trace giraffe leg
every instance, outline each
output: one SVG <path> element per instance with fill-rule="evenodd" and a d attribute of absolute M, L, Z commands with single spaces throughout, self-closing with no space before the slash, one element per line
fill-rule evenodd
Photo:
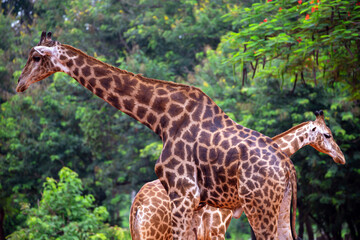
<path fill-rule="evenodd" d="M 173 237 L 174 240 L 179 239 L 194 239 L 196 233 L 193 232 L 191 226 L 192 221 L 195 208 L 200 202 L 200 198 L 191 199 L 191 198 L 183 196 L 178 196 L 178 194 L 170 191 L 169 195 L 171 200 L 171 209 Z"/>
<path fill-rule="evenodd" d="M 253 214 L 247 213 L 246 208 L 244 213 L 248 216 L 248 220 L 253 230 L 257 240 L 271 240 L 278 239 L 278 234 L 277 229 L 278 221 L 277 217 L 275 217 L 278 212 L 279 211 L 266 211 L 266 214 L 262 215 L 263 214 Z M 251 212 L 259 212 L 259 209 L 252 209 Z M 260 212 L 262 212 L 261 209 Z"/>
<path fill-rule="evenodd" d="M 278 220 L 280 211 L 280 207 L 282 200 L 284 196 L 285 187 L 281 184 L 273 183 L 273 188 L 271 189 L 267 187 L 263 189 L 258 189 L 254 192 L 262 190 L 262 198 L 258 198 L 250 194 L 244 198 L 245 204 L 242 206 L 250 224 L 255 234 L 257 240 L 263 240 L 278 239 Z"/>
<path fill-rule="evenodd" d="M 291 188 L 290 181 L 285 190 L 285 195 L 282 202 L 280 206 L 279 220 L 278 225 L 278 232 L 279 240 L 284 240 L 293 239 L 290 226 L 290 216 L 291 196 L 291 192 L 292 194 Z"/>

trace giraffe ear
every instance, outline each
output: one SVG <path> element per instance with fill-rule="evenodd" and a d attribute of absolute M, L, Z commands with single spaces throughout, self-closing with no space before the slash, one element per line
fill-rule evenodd
<path fill-rule="evenodd" d="M 53 55 L 53 49 L 52 47 L 42 46 L 37 46 L 33 48 L 35 49 L 34 50 L 38 52 L 40 55 L 45 56 L 49 56 Z"/>

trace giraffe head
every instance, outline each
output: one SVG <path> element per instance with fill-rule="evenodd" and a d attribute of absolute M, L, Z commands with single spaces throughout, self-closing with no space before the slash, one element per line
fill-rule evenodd
<path fill-rule="evenodd" d="M 315 121 L 311 122 L 310 133 L 310 140 L 311 138 L 310 145 L 313 147 L 317 150 L 331 156 L 336 163 L 344 164 L 346 163 L 345 158 L 340 148 L 335 141 L 332 134 L 331 130 L 326 126 L 324 118 L 324 114 L 321 110 L 315 112 L 316 117 Z"/>
<path fill-rule="evenodd" d="M 28 59 L 26 64 L 18 80 L 18 84 L 16 90 L 18 92 L 22 92 L 26 90 L 30 85 L 34 83 L 42 80 L 56 72 L 63 71 L 61 65 L 56 56 L 57 50 L 56 46 L 61 45 L 56 41 L 51 40 L 51 33 L 42 32 L 41 38 L 39 43 L 34 47 L 30 50 Z"/>

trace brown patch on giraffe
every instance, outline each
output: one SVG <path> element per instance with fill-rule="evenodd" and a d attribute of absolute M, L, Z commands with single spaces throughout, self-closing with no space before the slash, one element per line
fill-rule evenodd
<path fill-rule="evenodd" d="M 147 122 L 151 125 L 153 125 L 156 121 L 157 120 L 156 116 L 151 113 L 149 113 L 149 115 L 147 117 Z"/>
<path fill-rule="evenodd" d="M 174 154 L 180 158 L 180 159 L 184 159 L 185 157 L 185 153 L 184 149 L 185 151 L 184 147 L 185 149 L 185 144 L 184 142 L 180 140 L 180 142 L 179 140 L 176 144 L 175 142 Z"/>
<path fill-rule="evenodd" d="M 165 115 L 161 117 L 160 121 L 160 125 L 163 129 L 167 127 L 170 119 L 166 116 Z"/>
<path fill-rule="evenodd" d="M 195 112 L 192 113 L 192 117 L 193 121 L 199 122 L 200 120 L 201 114 L 203 110 L 203 106 L 204 107 L 202 104 L 196 104 L 197 106 Z"/>
<path fill-rule="evenodd" d="M 239 157 L 239 153 L 237 149 L 236 148 L 232 148 L 228 150 L 226 155 L 225 162 L 225 166 L 229 166 L 232 162 L 236 161 Z"/>
<path fill-rule="evenodd" d="M 189 164 L 186 164 L 186 172 L 187 172 L 186 176 L 193 181 L 195 180 L 194 177 L 193 172 L 194 174 L 194 167 Z"/>
<path fill-rule="evenodd" d="M 166 89 L 170 92 L 173 92 L 177 90 L 177 89 L 169 85 L 167 87 L 166 85 Z"/>
<path fill-rule="evenodd" d="M 209 159 L 211 163 L 215 163 L 217 160 L 219 155 L 218 154 L 216 149 L 215 148 L 211 148 L 209 152 Z"/>
<path fill-rule="evenodd" d="M 240 160 L 243 161 L 247 161 L 249 156 L 248 157 L 248 153 L 247 146 L 243 144 L 241 144 L 239 145 L 240 153 Z"/>
<path fill-rule="evenodd" d="M 214 183 L 212 180 L 211 168 L 210 168 L 209 164 L 200 164 L 200 168 L 202 173 L 202 175 L 204 178 L 204 183 L 203 183 L 205 188 L 209 189 L 213 189 Z"/>
<path fill-rule="evenodd" d="M 89 66 L 94 66 L 98 64 L 98 60 L 91 58 L 87 58 L 86 61 Z"/>
<path fill-rule="evenodd" d="M 170 161 L 169 160 L 167 164 L 165 164 L 165 167 L 168 169 L 175 169 L 181 162 L 175 159 L 176 158 L 171 158 Z"/>
<path fill-rule="evenodd" d="M 82 67 L 80 66 L 84 65 L 84 57 L 80 55 L 75 59 L 76 66 L 77 65 L 78 67 Z"/>
<path fill-rule="evenodd" d="M 88 85 L 87 83 L 85 87 L 91 91 L 93 92 L 93 87 L 91 86 L 92 85 L 88 83 Z"/>
<path fill-rule="evenodd" d="M 79 70 L 80 69 L 76 68 L 73 70 L 73 74 L 74 73 L 76 77 L 79 76 Z"/>
<path fill-rule="evenodd" d="M 62 61 L 67 59 L 68 58 L 64 55 L 60 55 L 59 59 L 60 57 L 60 61 L 61 59 Z"/>
<path fill-rule="evenodd" d="M 118 97 L 112 94 L 110 94 L 108 95 L 106 100 L 110 103 L 115 107 L 118 109 L 122 108 L 121 107 L 121 105 Z"/>
<path fill-rule="evenodd" d="M 156 97 L 152 105 L 152 109 L 159 114 L 165 112 L 167 104 L 168 104 L 169 100 L 167 97 Z"/>
<path fill-rule="evenodd" d="M 88 81 L 89 84 L 93 87 L 97 86 L 96 85 L 96 79 L 94 78 L 90 78 Z"/>
<path fill-rule="evenodd" d="M 67 63 L 66 61 L 66 66 L 70 68 L 74 65 L 73 60 L 70 59 Z"/>
<path fill-rule="evenodd" d="M 178 93 L 171 94 L 171 96 L 170 96 L 172 100 L 181 104 L 184 104 L 186 101 L 187 97 L 181 92 L 176 92 Z"/>
<path fill-rule="evenodd" d="M 114 91 L 120 95 L 123 96 L 131 96 L 135 89 L 134 88 L 132 85 L 128 84 L 128 82 L 124 81 L 124 84 L 123 84 L 118 76 L 114 75 L 113 74 L 113 78 L 115 82 L 115 87 Z"/>
<path fill-rule="evenodd" d="M 68 50 L 67 52 L 66 50 L 66 54 L 70 57 L 73 57 L 77 55 L 77 54 L 72 51 Z"/>
<path fill-rule="evenodd" d="M 227 172 L 228 176 L 236 176 L 238 171 L 238 164 L 235 163 L 231 165 L 230 168 L 228 168 Z"/>
<path fill-rule="evenodd" d="M 172 125 L 170 129 L 169 130 L 169 134 L 171 137 L 175 137 L 183 131 L 185 126 L 188 126 L 190 122 L 190 119 L 188 114 L 183 114 L 180 118 L 179 120 L 175 121 L 172 122 Z"/>
<path fill-rule="evenodd" d="M 202 118 L 204 119 L 208 118 L 212 118 L 213 117 L 213 113 L 212 108 L 211 106 L 206 106 L 204 113 Z"/>
<path fill-rule="evenodd" d="M 200 131 L 199 125 L 195 124 L 191 126 L 190 125 L 190 129 L 184 133 L 183 137 L 184 139 L 185 140 L 190 143 L 195 142 L 197 138 L 198 134 Z"/>
<path fill-rule="evenodd" d="M 178 115 L 183 112 L 183 107 L 177 104 L 171 104 L 169 108 L 168 112 L 172 118 L 173 117 L 174 117 Z"/>
<path fill-rule="evenodd" d="M 124 99 L 123 102 L 123 104 L 126 110 L 131 111 L 132 111 L 135 105 L 135 103 L 133 99 Z"/>
<path fill-rule="evenodd" d="M 227 119 L 229 120 L 226 120 L 226 126 L 229 127 L 234 125 L 234 123 L 231 119 Z"/>
<path fill-rule="evenodd" d="M 208 132 L 202 131 L 200 134 L 199 142 L 204 144 L 208 146 L 212 145 L 210 143 L 211 136 Z"/>
<path fill-rule="evenodd" d="M 176 187 L 175 186 L 175 184 L 177 177 L 175 173 L 168 171 L 166 171 L 165 174 L 165 176 L 169 184 L 170 188 Z M 170 199 L 178 198 L 178 196 L 176 197 L 172 194 L 169 195 Z M 167 167 L 167 169 L 169 165 L 170 165 L 172 164 L 166 164 L 168 165 Z M 170 169 L 172 169 L 171 167 Z"/>
<path fill-rule="evenodd" d="M 208 162 L 207 151 L 208 149 L 202 146 L 199 146 L 198 151 L 198 159 L 202 161 L 203 162 Z"/>
<path fill-rule="evenodd" d="M 85 76 L 83 77 L 87 77 L 91 75 L 91 68 L 88 66 L 86 66 L 82 68 L 82 74 Z"/>
<path fill-rule="evenodd" d="M 141 119 L 145 116 L 147 111 L 148 111 L 147 108 L 139 106 L 137 110 L 137 116 Z"/>
<path fill-rule="evenodd" d="M 194 92 L 193 92 L 189 94 L 189 97 L 198 102 L 202 102 L 204 97 L 204 95 L 201 91 L 201 95 L 198 91 Z"/>
<path fill-rule="evenodd" d="M 218 146 L 221 140 L 221 135 L 218 131 L 218 133 L 215 133 L 212 139 L 212 143 L 214 146 Z"/>
<path fill-rule="evenodd" d="M 163 172 L 164 174 L 163 167 L 162 166 L 158 166 L 156 167 L 155 168 L 155 173 L 159 179 L 163 177 Z M 164 184 L 163 185 L 165 188 Z"/>
<path fill-rule="evenodd" d="M 106 76 L 110 74 L 110 71 L 105 69 L 102 67 L 94 67 L 94 73 L 96 77 L 101 77 Z"/>
<path fill-rule="evenodd" d="M 188 102 L 185 108 L 186 108 L 186 109 L 190 114 L 198 104 L 198 103 L 192 100 Z"/>
<path fill-rule="evenodd" d="M 244 139 L 248 137 L 250 135 L 245 133 L 245 132 L 242 131 L 239 133 L 239 137 Z"/>
<path fill-rule="evenodd" d="M 170 142 L 167 142 L 163 149 L 163 150 L 160 157 L 161 161 L 163 161 L 169 158 L 170 156 L 171 158 L 172 153 L 171 148 L 172 150 L 173 143 L 169 141 Z"/>
<path fill-rule="evenodd" d="M 223 140 L 220 145 L 222 148 L 226 150 L 229 149 L 230 145 L 228 140 Z"/>
<path fill-rule="evenodd" d="M 295 139 L 295 140 L 291 142 L 291 146 L 295 149 L 298 149 L 299 147 L 299 145 L 297 139 Z"/>
<path fill-rule="evenodd" d="M 265 148 L 267 145 L 263 138 L 259 138 L 258 141 L 258 146 L 261 148 Z"/>
<path fill-rule="evenodd" d="M 140 103 L 148 105 L 149 104 L 151 99 L 153 95 L 154 90 L 152 86 L 147 86 L 143 84 L 140 84 L 139 90 L 136 96 L 135 96 L 136 98 Z"/>
<path fill-rule="evenodd" d="M 85 79 L 82 77 L 79 78 L 81 84 L 84 85 L 85 85 Z"/>
<path fill-rule="evenodd" d="M 112 78 L 108 78 L 110 77 L 106 78 L 103 78 L 99 80 L 100 84 L 107 90 L 109 90 L 109 89 L 111 85 L 112 80 L 113 82 Z"/>
<path fill-rule="evenodd" d="M 184 169 L 183 165 L 180 165 L 177 170 L 179 175 L 183 175 L 184 173 Z"/>
<path fill-rule="evenodd" d="M 99 88 L 95 88 L 95 94 L 101 98 L 104 98 L 104 93 L 103 89 Z"/>
<path fill-rule="evenodd" d="M 156 90 L 157 94 L 157 95 L 162 96 L 163 95 L 167 95 L 168 93 L 166 90 L 162 89 L 158 89 Z"/>

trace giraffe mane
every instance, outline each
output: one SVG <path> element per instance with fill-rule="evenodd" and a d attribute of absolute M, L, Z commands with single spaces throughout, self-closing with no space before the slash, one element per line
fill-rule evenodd
<path fill-rule="evenodd" d="M 275 141 L 280 138 L 281 138 L 285 135 L 286 135 L 290 132 L 298 129 L 299 128 L 303 127 L 303 126 L 308 124 L 311 121 L 306 121 L 308 122 L 304 122 L 297 125 L 284 132 L 273 137 L 272 140 Z"/>
<path fill-rule="evenodd" d="M 151 78 L 146 77 L 141 75 L 142 74 L 135 74 L 131 72 L 124 70 L 118 68 L 106 63 L 99 60 L 93 57 L 74 47 L 69 45 L 63 44 L 61 44 L 62 46 L 88 58 L 89 58 L 93 61 L 99 64 L 104 65 L 109 68 L 113 70 L 122 74 L 127 74 L 141 79 L 142 80 L 153 83 L 164 83 L 171 86 L 177 87 L 192 88 L 196 88 L 185 84 L 177 83 L 169 81 L 162 80 Z M 197 88 L 199 90 L 204 94 L 206 95 L 206 94 L 202 92 L 203 91 Z"/>

